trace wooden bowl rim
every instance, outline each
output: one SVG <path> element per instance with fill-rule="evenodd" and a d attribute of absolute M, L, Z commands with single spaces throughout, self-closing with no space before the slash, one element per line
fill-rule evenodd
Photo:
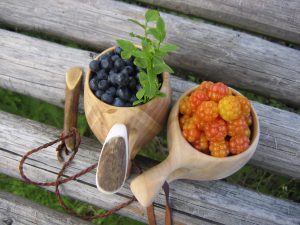
<path fill-rule="evenodd" d="M 111 105 L 106 103 L 95 96 L 95 95 L 90 88 L 89 83 L 92 72 L 88 66 L 86 77 L 87 87 L 92 94 L 94 98 L 102 104 L 104 104 L 110 107 L 112 107 L 112 109 L 126 110 L 129 109 L 141 109 L 147 105 L 153 102 L 157 97 L 154 98 L 148 102 L 137 106 L 125 107 L 120 107 Z M 117 46 L 113 46 L 111 47 L 106 49 L 96 56 L 93 60 L 97 60 L 103 55 L 114 50 Z M 163 80 L 161 87 L 161 90 L 166 84 L 166 80 L 169 79 L 169 73 L 167 72 L 163 72 L 162 76 Z M 141 46 L 137 45 L 134 46 L 141 49 Z"/>
<path fill-rule="evenodd" d="M 218 161 L 223 161 L 224 163 L 224 160 L 229 161 L 237 161 L 249 154 L 252 154 L 248 151 L 251 151 L 252 148 L 252 153 L 253 155 L 256 150 L 258 141 L 259 141 L 260 131 L 260 126 L 259 119 L 255 110 L 251 103 L 251 112 L 253 119 L 253 124 L 256 123 L 256 127 L 257 133 L 256 131 L 255 136 L 252 136 L 249 147 L 246 150 L 239 154 L 223 157 L 216 157 L 209 155 L 206 154 L 200 151 L 195 148 L 186 140 L 182 134 L 182 132 L 179 123 L 179 104 L 182 99 L 196 89 L 199 85 L 196 86 L 191 88 L 184 92 L 177 101 L 176 104 L 172 107 L 176 107 L 176 116 L 175 129 L 179 129 L 180 133 L 179 136 L 188 148 L 191 148 L 197 155 L 198 153 L 202 156 L 205 157 L 209 160 Z M 234 89 L 230 87 L 229 87 L 231 91 L 235 94 L 237 94 L 243 96 L 241 93 Z"/>

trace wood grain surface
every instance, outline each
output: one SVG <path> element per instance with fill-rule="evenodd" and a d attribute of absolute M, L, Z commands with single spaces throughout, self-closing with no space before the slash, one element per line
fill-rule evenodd
<path fill-rule="evenodd" d="M 181 181 L 173 181 L 170 186 L 170 199 L 173 211 L 174 224 L 263 224 L 267 225 L 282 224 L 300 224 L 300 204 L 268 196 L 234 185 L 221 181 L 203 182 Z M 15 177 L 19 178 L 18 165 L 22 155 L 30 149 L 38 146 L 42 144 L 58 137 L 61 131 L 49 126 L 0 111 L 0 172 Z M 118 194 L 110 195 L 101 194 L 97 189 L 95 183 L 95 170 L 65 185 L 61 188 L 62 194 L 108 209 L 118 204 L 127 200 L 132 194 L 129 188 L 130 178 L 125 184 Z M 24 167 L 26 172 L 31 179 L 47 180 L 49 181 L 55 179 L 61 165 L 56 161 L 55 146 L 46 149 L 32 156 Z M 99 143 L 91 139 L 83 138 L 81 146 L 75 160 L 67 170 L 64 176 L 69 176 L 74 174 L 92 164 L 96 163 L 99 155 Z M 144 210 L 136 201 L 132 204 L 119 212 L 122 215 L 127 216 L 145 222 L 147 217 Z M 159 224 L 164 224 L 164 207 L 165 201 L 163 193 L 161 191 L 155 200 L 155 211 Z M 144 169 L 154 165 L 145 158 L 137 158 L 138 165 L 143 165 Z M 50 187 L 49 190 L 53 191 L 54 187 Z"/>
<path fill-rule="evenodd" d="M 0 30 L 0 63 L 1 67 L 0 74 L 0 86 L 7 89 L 15 91 L 22 94 L 34 97 L 61 107 L 64 107 L 64 86 L 65 81 L 64 74 L 70 67 L 75 66 L 87 67 L 94 53 L 86 51 L 74 49 L 55 44 L 7 31 Z M 261 138 L 256 152 L 250 163 L 268 170 L 285 175 L 291 176 L 300 179 L 300 161 L 300 115 L 289 112 L 255 102 L 252 102 L 260 120 L 261 130 Z M 196 85 L 195 83 L 185 81 L 175 76 L 171 76 L 170 80 L 173 91 L 173 102 L 186 90 Z M 81 100 L 79 110 L 83 110 L 82 98 Z"/>
<path fill-rule="evenodd" d="M 224 1 L 218 0 L 184 0 L 186 1 L 178 0 L 137 0 L 140 2 L 176 11 L 185 14 L 199 17 L 231 26 L 238 27 L 243 30 L 247 30 L 291 42 L 300 44 L 300 2 L 297 0 L 266 0 L 228 0 Z"/>
<path fill-rule="evenodd" d="M 38 204 L 26 199 L 1 191 L 0 194 L 0 225 L 30 225 L 34 224 L 39 225 L 59 225 L 63 224 L 68 225 L 87 225 L 91 223 L 63 213 L 54 210 L 44 206 Z"/>
<path fill-rule="evenodd" d="M 198 19 L 191 19 L 164 13 L 162 13 L 168 31 L 167 42 L 178 45 L 178 51 L 167 58 L 167 62 L 176 69 L 182 69 L 195 74 L 201 78 L 217 81 L 223 81 L 232 86 L 254 91 L 260 94 L 281 100 L 291 105 L 300 106 L 300 100 L 300 55 L 299 51 L 241 32 L 207 23 Z M 1 0 L 0 5 L 0 23 L 8 24 L 13 27 L 36 31 L 53 35 L 59 38 L 71 39 L 88 46 L 99 49 L 103 49 L 116 44 L 116 38 L 129 38 L 128 32 L 137 31 L 137 26 L 129 22 L 128 18 L 142 20 L 146 8 L 118 1 L 104 0 L 89 1 L 73 0 L 55 0 L 51 1 L 35 0 L 28 0 L 25 5 L 22 1 L 14 0 Z M 70 56 L 68 60 L 74 60 Z M 13 44 L 13 40 L 8 40 Z M 28 47 L 22 46 L 22 49 Z"/>

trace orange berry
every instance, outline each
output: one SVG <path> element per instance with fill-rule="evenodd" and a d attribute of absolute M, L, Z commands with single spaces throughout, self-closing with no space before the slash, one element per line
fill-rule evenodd
<path fill-rule="evenodd" d="M 249 138 L 244 135 L 238 135 L 240 136 L 235 136 L 231 138 L 229 142 L 230 152 L 233 154 L 239 154 L 244 151 L 249 147 L 250 142 Z"/>
<path fill-rule="evenodd" d="M 207 122 L 212 121 L 218 117 L 218 105 L 216 102 L 212 101 L 203 101 L 198 107 L 195 113 L 195 115 L 197 118 L 197 120 L 199 120 Z"/>
<path fill-rule="evenodd" d="M 213 85 L 214 83 L 210 81 L 204 81 L 199 85 L 198 89 L 203 90 L 206 94 L 208 91 L 209 87 Z"/>
<path fill-rule="evenodd" d="M 226 137 L 228 132 L 226 123 L 223 119 L 219 118 L 207 123 L 204 129 L 205 134 L 207 139 L 210 141 L 222 141 Z"/>
<path fill-rule="evenodd" d="M 252 115 L 250 114 L 249 116 L 245 116 L 245 119 L 248 126 L 251 126 L 252 124 Z"/>
<path fill-rule="evenodd" d="M 207 94 L 210 100 L 218 102 L 219 101 L 224 97 L 229 95 L 230 94 L 230 90 L 224 83 L 220 82 L 218 82 L 208 87 L 208 89 Z"/>
<path fill-rule="evenodd" d="M 219 113 L 222 118 L 227 121 L 232 121 L 238 119 L 241 115 L 242 114 L 241 110 L 241 106 L 239 101 L 236 96 L 226 96 L 220 100 L 218 106 Z"/>
<path fill-rule="evenodd" d="M 191 118 L 190 115 L 185 114 L 181 116 L 180 115 L 179 122 L 181 129 L 182 129 L 184 124 Z"/>
<path fill-rule="evenodd" d="M 208 150 L 208 141 L 204 133 L 202 131 L 201 133 L 199 139 L 198 139 L 194 142 L 192 144 L 195 148 L 205 153 L 209 153 Z"/>
<path fill-rule="evenodd" d="M 200 136 L 201 132 L 197 128 L 193 120 L 190 117 L 183 125 L 183 135 L 188 142 L 193 142 L 197 140 Z"/>
<path fill-rule="evenodd" d="M 234 136 L 241 135 L 245 134 L 245 131 L 248 127 L 246 121 L 244 117 L 241 117 L 235 120 L 231 121 L 228 122 L 228 135 L 230 136 Z"/>
<path fill-rule="evenodd" d="M 206 122 L 203 120 L 194 115 L 192 118 L 194 121 L 194 122 L 199 130 L 202 131 L 203 131 L 205 126 L 207 122 Z"/>
<path fill-rule="evenodd" d="M 219 141 L 211 141 L 209 145 L 209 149 L 211 153 L 212 156 L 217 157 L 224 157 L 228 156 L 230 151 L 229 150 L 229 146 L 227 141 L 223 140 Z"/>
<path fill-rule="evenodd" d="M 186 96 L 180 101 L 179 108 L 179 112 L 182 114 L 191 115 L 192 113 L 191 107 L 189 102 L 189 98 L 190 97 Z"/>
<path fill-rule="evenodd" d="M 245 97 L 240 95 L 236 96 L 239 101 L 241 106 L 241 110 L 243 115 L 248 116 L 250 115 L 251 107 L 250 101 Z"/>
<path fill-rule="evenodd" d="M 189 102 L 191 107 L 191 109 L 193 112 L 196 111 L 197 107 L 204 101 L 205 101 L 209 100 L 208 96 L 206 94 L 203 90 L 197 89 L 194 91 L 193 92 L 189 98 Z"/>

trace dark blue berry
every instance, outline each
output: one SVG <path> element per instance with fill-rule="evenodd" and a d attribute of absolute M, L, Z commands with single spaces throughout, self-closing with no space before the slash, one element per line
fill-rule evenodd
<path fill-rule="evenodd" d="M 133 62 L 134 60 L 132 56 L 131 58 L 124 60 L 125 65 L 128 66 L 134 66 Z"/>
<path fill-rule="evenodd" d="M 131 94 L 128 88 L 124 87 L 123 88 L 119 88 L 116 93 L 122 100 L 127 101 L 131 98 Z"/>
<path fill-rule="evenodd" d="M 101 70 L 97 72 L 97 79 L 100 80 L 107 80 L 108 76 L 104 69 L 101 69 Z"/>
<path fill-rule="evenodd" d="M 95 92 L 96 98 L 97 96 L 100 100 L 103 93 L 104 95 L 104 91 L 100 90 L 98 90 Z"/>
<path fill-rule="evenodd" d="M 112 61 L 114 62 L 119 59 L 120 59 L 120 56 L 116 54 L 117 55 L 112 55 L 111 58 Z"/>
<path fill-rule="evenodd" d="M 116 95 L 116 88 L 112 86 L 110 87 L 106 90 L 106 93 L 111 95 L 114 96 Z"/>
<path fill-rule="evenodd" d="M 101 95 L 101 100 L 107 103 L 107 104 L 111 104 L 112 103 L 114 99 L 112 95 L 105 93 Z"/>
<path fill-rule="evenodd" d="M 141 89 L 142 87 L 139 83 L 136 85 L 136 89 L 137 91 Z"/>
<path fill-rule="evenodd" d="M 133 94 L 129 101 L 131 104 L 136 101 L 138 100 L 136 96 L 134 95 Z"/>
<path fill-rule="evenodd" d="M 96 78 L 92 78 L 89 83 L 90 85 L 90 87 L 92 91 L 96 91 L 97 89 L 97 83 Z"/>
<path fill-rule="evenodd" d="M 119 47 L 116 47 L 114 51 L 116 53 L 114 54 L 119 54 L 120 55 L 122 51 L 123 50 Z"/>
<path fill-rule="evenodd" d="M 103 58 L 101 61 L 101 67 L 107 71 L 109 71 L 112 67 L 112 61 L 107 58 Z"/>
<path fill-rule="evenodd" d="M 125 107 L 132 107 L 132 104 L 130 102 L 126 102 L 125 105 Z"/>
<path fill-rule="evenodd" d="M 113 105 L 119 107 L 124 107 L 125 106 L 125 102 L 121 99 L 122 98 L 116 97 L 113 102 Z"/>
<path fill-rule="evenodd" d="M 116 76 L 116 80 L 115 80 L 117 85 L 120 87 L 123 87 L 127 85 L 129 80 L 128 75 L 122 73 L 118 73 Z"/>
<path fill-rule="evenodd" d="M 98 60 L 94 60 L 90 62 L 89 66 L 91 70 L 91 71 L 95 72 L 99 71 L 100 67 L 100 64 Z"/>
<path fill-rule="evenodd" d="M 129 77 L 128 87 L 133 90 L 137 87 L 136 86 L 137 83 L 134 77 Z"/>
<path fill-rule="evenodd" d="M 98 89 L 101 90 L 105 91 L 109 86 L 109 84 L 107 80 L 100 80 L 98 83 Z"/>
<path fill-rule="evenodd" d="M 112 71 L 110 71 L 108 78 L 108 80 L 111 84 L 116 85 L 117 85 L 117 80 L 116 82 L 117 78 L 117 73 L 116 73 Z"/>
<path fill-rule="evenodd" d="M 118 70 L 119 72 L 122 68 L 123 70 L 123 68 L 125 65 L 122 59 L 117 59 L 114 63 L 114 68 Z"/>
<path fill-rule="evenodd" d="M 122 70 L 123 71 L 121 72 L 126 71 L 128 75 L 133 75 L 134 73 L 134 68 L 131 66 L 127 66 Z"/>

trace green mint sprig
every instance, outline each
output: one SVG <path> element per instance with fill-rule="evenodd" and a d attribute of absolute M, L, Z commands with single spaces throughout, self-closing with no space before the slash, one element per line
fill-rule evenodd
<path fill-rule="evenodd" d="M 157 96 L 164 96 L 164 93 L 160 92 L 161 85 L 158 81 L 157 76 L 163 72 L 173 73 L 173 70 L 165 63 L 163 59 L 168 53 L 176 50 L 176 45 L 172 44 L 162 44 L 166 36 L 165 23 L 158 11 L 154 10 L 148 10 L 145 14 L 145 20 L 143 24 L 133 19 L 128 20 L 132 22 L 144 29 L 144 35 L 142 36 L 131 32 L 130 36 L 140 39 L 141 43 L 142 49 L 136 48 L 132 42 L 125 40 L 121 39 L 117 40 L 118 45 L 122 48 L 121 57 L 124 59 L 128 59 L 132 56 L 136 57 L 134 58 L 134 64 L 142 69 L 139 73 L 139 80 L 142 88 L 135 94 L 138 100 L 133 103 L 134 106 L 140 103 L 145 103 L 149 101 Z M 156 26 L 152 27 L 150 26 L 149 22 L 155 23 Z"/>

